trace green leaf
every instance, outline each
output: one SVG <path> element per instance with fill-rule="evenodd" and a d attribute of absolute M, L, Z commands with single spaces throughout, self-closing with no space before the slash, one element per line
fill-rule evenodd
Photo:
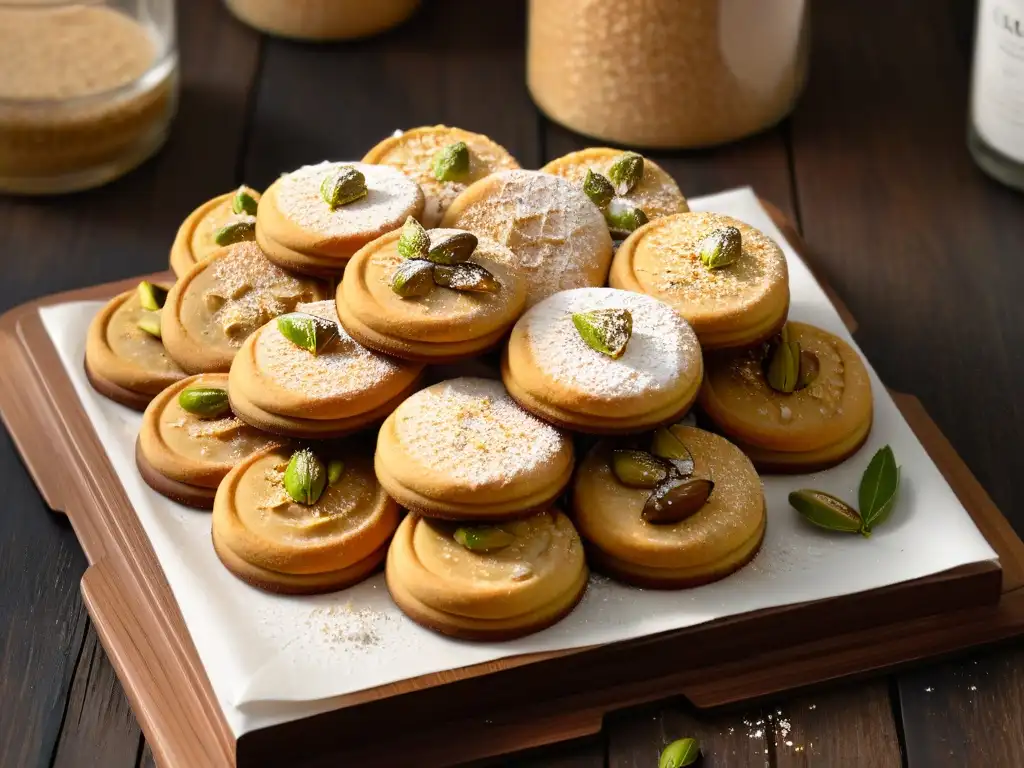
<path fill-rule="evenodd" d="M 659 759 L 658 768 L 686 768 L 695 764 L 701 756 L 699 742 L 693 738 L 685 738 L 674 741 L 664 748 Z"/>
<path fill-rule="evenodd" d="M 889 516 L 895 503 L 900 480 L 900 469 L 897 465 L 891 447 L 887 445 L 877 451 L 869 463 L 861 479 L 858 498 L 861 516 L 863 520 L 863 531 L 869 534 L 874 526 L 884 523 Z"/>

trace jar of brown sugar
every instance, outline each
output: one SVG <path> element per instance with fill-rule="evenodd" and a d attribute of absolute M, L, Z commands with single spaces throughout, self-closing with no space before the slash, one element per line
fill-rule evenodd
<path fill-rule="evenodd" d="M 573 130 L 606 141 L 643 147 L 674 148 L 709 146 L 734 140 L 771 126 L 790 112 L 804 84 L 807 64 L 808 0 L 529 0 L 528 85 L 536 104 L 553 120 Z"/>
<path fill-rule="evenodd" d="M 45 0 L 0 1 L 0 192 L 31 194 L 68 192 L 97 186 L 118 177 L 140 164 L 164 143 L 176 106 L 178 89 L 173 0 L 96 0 L 74 3 Z"/>

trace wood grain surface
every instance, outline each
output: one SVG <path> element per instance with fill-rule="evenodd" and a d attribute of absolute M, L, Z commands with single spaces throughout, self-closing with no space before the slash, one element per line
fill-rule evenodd
<path fill-rule="evenodd" d="M 810 81 L 793 118 L 760 136 L 719 150 L 653 155 L 691 196 L 749 183 L 798 222 L 818 264 L 860 321 L 857 339 L 889 385 L 916 394 L 1020 534 L 1024 532 L 1024 495 L 1016 481 L 1024 472 L 1024 454 L 1017 449 L 1022 416 L 1016 384 L 1024 378 L 1024 305 L 1017 299 L 1024 275 L 1024 197 L 987 180 L 972 164 L 963 142 L 973 14 L 970 0 L 865 0 L 814 5 Z M 283 170 L 327 157 L 354 158 L 396 128 L 442 121 L 489 133 L 530 167 L 586 143 L 541 119 L 524 88 L 523 2 L 430 1 L 407 26 L 375 39 L 347 45 L 307 46 L 263 39 L 238 24 L 213 0 L 180 0 L 179 31 L 183 76 L 182 105 L 170 143 L 159 156 L 123 180 L 98 191 L 49 200 L 0 199 L 0 242 L 5 246 L 0 311 L 39 295 L 162 268 L 177 224 L 195 203 L 244 181 L 263 186 Z M 679 736 L 699 735 L 712 766 L 1024 766 L 1024 650 L 1012 645 L 881 680 L 764 703 L 754 710 L 698 712 L 684 702 L 618 713 L 606 721 L 603 737 L 516 757 L 516 766 L 654 766 L 661 746 Z M 0 438 L 0 471 L 7 507 L 0 517 L 0 766 L 154 766 L 81 604 L 77 584 L 86 564 L 67 521 L 48 513 L 5 433 Z"/>

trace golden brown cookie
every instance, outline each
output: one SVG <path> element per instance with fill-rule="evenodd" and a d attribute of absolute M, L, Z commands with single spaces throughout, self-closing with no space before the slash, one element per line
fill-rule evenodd
<path fill-rule="evenodd" d="M 157 393 L 187 375 L 166 353 L 161 338 L 152 332 L 160 329 L 159 311 L 146 310 L 140 303 L 140 289 L 133 289 L 114 297 L 99 312 L 90 324 L 86 341 L 85 366 L 88 380 L 97 391 L 118 403 L 142 411 Z M 156 290 L 162 292 L 167 290 L 166 286 L 155 286 Z"/>
<path fill-rule="evenodd" d="M 771 337 L 785 322 L 789 305 L 788 272 L 784 253 L 775 242 L 758 230 L 731 217 L 709 213 L 689 212 L 657 219 L 637 230 L 625 240 L 616 252 L 609 279 L 612 287 L 649 294 L 675 307 L 692 325 L 705 350 L 751 346 Z M 711 269 L 701 261 L 700 252 L 707 236 L 728 227 L 737 229 L 741 240 L 738 258 L 724 266 Z"/>
<path fill-rule="evenodd" d="M 294 276 L 269 261 L 255 242 L 247 241 L 222 248 L 189 270 L 172 288 L 161 313 L 164 346 L 172 359 L 188 373 L 227 372 L 236 353 L 246 338 L 270 319 L 293 310 L 298 303 L 322 300 L 330 295 L 328 285 L 314 279 Z"/>
<path fill-rule="evenodd" d="M 386 574 L 389 591 L 399 608 L 417 623 L 440 633 L 464 639 L 499 641 L 524 636 L 552 625 L 571 612 L 585 592 L 588 576 L 581 540 L 569 519 L 560 511 L 552 509 L 496 526 L 460 526 L 411 514 L 402 521 L 388 554 Z"/>
<path fill-rule="evenodd" d="M 359 251 L 350 262 L 337 293 L 338 317 L 348 333 L 363 345 L 400 358 L 430 362 L 450 362 L 475 356 L 500 343 L 525 305 L 525 284 L 515 267 L 515 257 L 508 249 L 486 238 L 480 239 L 466 264 L 430 267 L 428 263 L 412 264 L 397 251 L 400 230 L 383 236 Z M 399 295 L 394 285 L 396 269 L 418 266 L 425 274 L 413 276 L 427 283 L 427 295 Z M 462 231 L 457 230 L 434 229 L 428 232 L 432 248 Z M 430 272 L 443 271 L 437 277 L 445 285 L 437 285 Z M 490 277 L 483 275 L 471 265 L 484 268 Z M 465 284 L 470 289 L 458 289 Z M 477 290 L 482 285 L 489 290 Z"/>
<path fill-rule="evenodd" d="M 225 475 L 241 460 L 253 453 L 281 443 L 280 439 L 250 427 L 233 416 L 227 405 L 227 374 L 203 374 L 185 379 L 170 385 L 154 399 L 144 413 L 136 448 L 136 461 L 143 479 L 156 491 L 178 502 L 201 509 L 212 509 L 216 488 Z"/>
<path fill-rule="evenodd" d="M 334 300 L 297 306 L 298 312 L 326 320 L 337 337 L 315 353 L 298 346 L 282 334 L 279 319 L 269 322 L 248 338 L 235 358 L 230 370 L 230 392 L 232 408 L 241 420 L 266 431 L 286 436 L 316 438 L 341 437 L 381 421 L 419 386 L 424 365 L 395 359 L 363 347 L 338 326 Z"/>
<path fill-rule="evenodd" d="M 528 310 L 514 327 L 502 361 L 502 379 L 509 393 L 523 408 L 556 425 L 576 431 L 599 434 L 636 432 L 676 420 L 689 410 L 697 396 L 703 372 L 701 349 L 694 332 L 678 312 L 660 301 L 641 294 L 607 288 L 584 288 L 557 293 Z M 584 334 L 588 328 L 614 336 L 616 318 L 621 321 L 625 310 L 631 330 L 621 356 L 616 359 L 590 346 Z M 582 333 L 577 323 L 585 323 Z"/>
<path fill-rule="evenodd" d="M 689 454 L 691 465 L 654 459 L 661 469 L 653 470 L 635 460 L 632 469 L 645 469 L 638 478 L 627 473 L 615 459 L 615 450 L 638 450 L 650 457 L 651 436 L 629 443 L 608 440 L 598 443 L 582 461 L 574 482 L 572 501 L 574 520 L 588 546 L 588 558 L 595 568 L 627 583 L 648 588 L 671 589 L 690 587 L 721 579 L 745 565 L 756 555 L 763 539 L 766 523 L 766 510 L 762 485 L 752 464 L 737 447 L 721 437 L 692 427 L 674 426 L 666 430 Z M 629 484 L 618 477 L 612 465 L 617 466 Z M 691 491 L 700 490 L 697 498 L 691 499 Z M 714 485 L 706 496 L 708 479 Z M 668 488 L 680 488 L 669 495 Z M 645 487 L 633 487 L 642 481 Z"/>
<path fill-rule="evenodd" d="M 643 157 L 642 176 L 636 186 L 620 197 L 628 203 L 641 209 L 648 220 L 690 211 L 687 202 L 673 178 L 651 159 Z M 542 172 L 560 176 L 579 186 L 583 184 L 589 170 L 608 179 L 610 167 L 623 156 L 622 150 L 603 147 L 591 147 L 556 158 L 541 168 Z"/>
<path fill-rule="evenodd" d="M 257 204 L 260 199 L 260 193 L 248 187 L 242 186 L 237 190 L 217 196 L 198 207 L 186 218 L 177 231 L 170 253 L 170 267 L 179 278 L 185 274 L 198 262 L 206 258 L 221 247 L 216 241 L 217 232 L 225 227 L 244 222 L 254 222 L 252 214 L 241 209 L 237 212 L 233 209 L 241 205 L 235 203 L 241 192 Z M 247 239 L 254 239 L 250 235 Z"/>
<path fill-rule="evenodd" d="M 311 504 L 296 502 L 286 489 L 285 476 L 294 451 L 276 447 L 254 454 L 237 465 L 219 485 L 213 509 L 212 532 L 214 547 L 225 568 L 250 584 L 269 591 L 292 594 L 312 594 L 336 590 L 358 583 L 383 563 L 389 541 L 399 522 L 399 509 L 375 481 L 370 453 L 373 447 L 361 441 L 318 445 L 316 457 L 324 474 L 330 461 L 340 461 L 342 470 L 334 483 L 324 480 L 322 493 Z"/>
<path fill-rule="evenodd" d="M 323 163 L 305 166 L 282 176 L 266 190 L 257 213 L 256 239 L 270 260 L 284 268 L 303 273 L 328 277 L 341 275 L 349 258 L 358 250 L 381 235 L 401 227 L 408 216 L 421 217 L 424 204 L 424 194 L 415 182 L 390 166 L 361 163 Z M 321 187 L 325 180 L 337 174 L 339 169 L 355 169 L 365 177 L 366 194 L 350 202 L 332 208 L 323 197 Z"/>
<path fill-rule="evenodd" d="M 494 240 L 507 247 L 516 255 L 517 263 L 527 282 L 527 308 L 560 290 L 605 285 L 612 256 L 612 240 L 602 213 L 577 186 L 563 178 L 536 171 L 514 170 L 494 173 L 471 185 L 454 200 L 442 219 L 442 227 L 463 229 Z"/>
<path fill-rule="evenodd" d="M 722 432 L 739 445 L 761 471 L 796 473 L 816 471 L 839 464 L 859 449 L 867 438 L 872 425 L 873 401 L 868 372 L 858 353 L 842 339 L 822 329 L 801 322 L 788 322 L 785 327 L 786 339 L 799 345 L 801 360 L 794 373 L 798 380 L 795 390 L 788 393 L 774 389 L 769 382 L 768 372 L 779 338 L 766 346 L 745 350 L 725 352 L 707 356 L 705 380 L 698 401 L 703 410 Z"/>
<path fill-rule="evenodd" d="M 519 168 L 518 162 L 501 146 L 485 135 L 441 125 L 419 127 L 398 133 L 380 142 L 367 153 L 362 162 L 392 166 L 420 185 L 426 197 L 422 220 L 426 227 L 436 227 L 450 204 L 468 185 L 494 172 Z M 454 172 L 441 170 L 441 179 L 435 171 L 435 160 L 439 152 L 461 141 L 467 147 L 468 163 L 465 171 Z"/>
<path fill-rule="evenodd" d="M 426 516 L 462 520 L 493 520 L 519 516 L 548 507 L 570 480 L 573 464 L 573 445 L 566 435 L 516 405 L 499 381 L 480 378 L 459 378 L 433 385 L 413 394 L 390 415 L 379 432 L 375 464 L 377 476 L 387 492 L 403 506 Z"/>

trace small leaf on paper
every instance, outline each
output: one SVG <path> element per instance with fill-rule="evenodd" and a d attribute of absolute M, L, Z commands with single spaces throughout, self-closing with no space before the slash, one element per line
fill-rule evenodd
<path fill-rule="evenodd" d="M 883 523 L 889 516 L 895 503 L 900 479 L 900 469 L 896 464 L 892 449 L 887 444 L 875 454 L 862 476 L 858 498 L 861 516 L 864 522 L 862 531 L 867 534 L 875 526 Z"/>

